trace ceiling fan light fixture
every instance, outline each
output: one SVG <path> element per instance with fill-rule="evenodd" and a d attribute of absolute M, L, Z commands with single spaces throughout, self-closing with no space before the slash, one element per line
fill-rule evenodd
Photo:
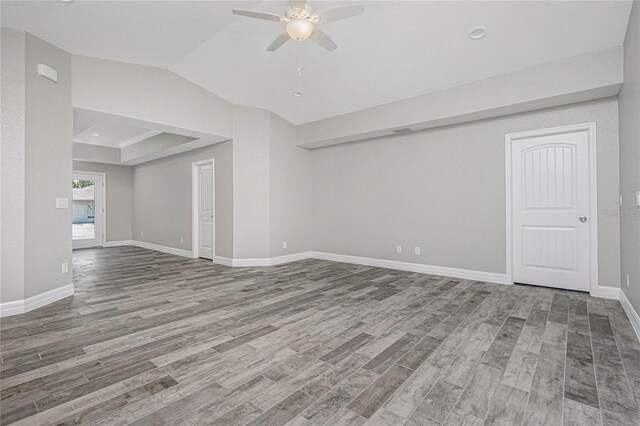
<path fill-rule="evenodd" d="M 311 36 L 315 29 L 314 24 L 310 21 L 306 19 L 300 18 L 296 18 L 289 21 L 286 26 L 286 30 L 289 35 L 293 39 L 297 41 L 303 41 L 307 39 Z"/>

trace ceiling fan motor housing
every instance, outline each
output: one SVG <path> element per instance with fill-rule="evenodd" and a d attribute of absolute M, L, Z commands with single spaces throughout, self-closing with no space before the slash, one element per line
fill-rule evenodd
<path fill-rule="evenodd" d="M 312 20 L 312 8 L 306 3 L 303 9 L 296 7 L 295 8 L 290 5 L 287 8 L 286 13 L 286 17 L 290 19 L 303 18 L 303 19 Z"/>

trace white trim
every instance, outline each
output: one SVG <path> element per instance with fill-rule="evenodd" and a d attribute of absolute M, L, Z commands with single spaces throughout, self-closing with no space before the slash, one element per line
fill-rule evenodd
<path fill-rule="evenodd" d="M 135 245 L 132 240 L 122 240 L 120 241 L 105 241 L 102 247 L 114 247 L 131 246 Z"/>
<path fill-rule="evenodd" d="M 640 340 L 640 316 L 637 311 L 633 307 L 623 291 L 620 291 L 620 302 L 634 330 Z"/>
<path fill-rule="evenodd" d="M 508 283 L 513 283 L 513 254 L 512 185 L 512 169 L 511 158 L 512 154 L 511 147 L 514 140 L 576 132 L 581 131 L 586 131 L 588 135 L 589 163 L 589 219 L 590 279 L 590 295 L 597 297 L 598 292 L 602 293 L 602 287 L 598 287 L 598 227 L 597 204 L 597 157 L 596 122 L 572 125 L 514 133 L 505 135 L 505 160 L 506 234 L 506 279 Z"/>
<path fill-rule="evenodd" d="M 508 284 L 505 274 L 446 267 L 404 262 L 355 256 L 318 252 L 311 252 L 311 257 L 317 259 L 371 266 L 415 272 L 470 280 L 474 280 L 502 284 Z"/>
<path fill-rule="evenodd" d="M 212 250 L 213 258 L 212 262 L 215 262 L 216 257 L 215 252 L 215 232 L 217 217 L 215 209 L 215 158 L 192 162 L 192 258 L 199 258 L 199 183 L 198 168 L 204 165 L 211 164 L 212 168 L 212 177 L 213 181 L 212 186 L 213 195 L 212 199 L 214 220 L 213 218 L 213 225 Z"/>
<path fill-rule="evenodd" d="M 220 256 L 216 256 L 215 263 L 232 267 L 259 267 L 272 266 L 311 258 L 339 262 L 407 271 L 464 279 L 503 284 L 507 284 L 506 275 L 504 274 L 437 266 L 372 258 L 320 252 L 309 251 L 269 258 L 256 258 L 234 259 Z"/>
<path fill-rule="evenodd" d="M 214 263 L 230 267 L 233 266 L 233 259 L 225 257 L 219 256 L 215 256 L 214 261 Z"/>
<path fill-rule="evenodd" d="M 128 246 L 135 245 L 133 240 L 122 240 L 118 241 L 106 241 L 103 245 L 103 247 L 113 247 Z"/>
<path fill-rule="evenodd" d="M 604 286 L 597 286 L 595 290 L 589 293 L 593 297 L 616 300 L 620 300 L 620 296 L 621 292 L 620 288 Z"/>
<path fill-rule="evenodd" d="M 0 304 L 0 317 L 10 316 L 25 313 L 49 304 L 59 300 L 74 295 L 74 285 L 71 283 L 55 289 L 33 296 L 27 299 L 3 303 Z"/>
<path fill-rule="evenodd" d="M 132 241 L 132 244 L 135 246 L 152 250 L 159 251 L 164 253 L 171 254 L 184 257 L 193 258 L 191 251 L 175 248 L 164 246 L 146 242 L 136 241 Z"/>
<path fill-rule="evenodd" d="M 227 266 L 240 267 L 272 266 L 307 259 L 313 257 L 312 252 L 302 252 L 298 253 L 270 258 L 255 258 L 235 259 L 223 258 L 228 264 L 230 260 L 230 264 Z"/>
<path fill-rule="evenodd" d="M 99 243 L 94 246 L 73 247 L 73 249 L 78 249 L 104 246 L 106 240 L 107 232 L 107 223 L 106 219 L 107 213 L 107 178 L 106 173 L 102 172 L 90 172 L 78 171 L 74 170 L 73 172 L 74 180 L 76 174 L 81 175 L 97 175 L 102 177 L 102 195 L 101 230 L 102 234 L 100 237 Z M 73 197 L 71 197 L 72 211 L 72 221 L 73 219 Z M 73 239 L 72 241 L 72 247 L 73 245 Z"/>

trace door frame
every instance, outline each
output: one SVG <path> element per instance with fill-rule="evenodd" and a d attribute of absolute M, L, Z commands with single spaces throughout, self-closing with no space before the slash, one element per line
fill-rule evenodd
<path fill-rule="evenodd" d="M 212 168 L 212 177 L 213 181 L 212 188 L 213 193 L 212 198 L 214 217 L 212 244 L 213 257 L 212 262 L 215 263 L 216 252 L 215 235 L 215 231 L 217 219 L 215 199 L 215 159 L 214 158 L 193 162 L 192 163 L 192 258 L 199 258 L 199 179 L 198 172 L 200 166 L 211 164 Z"/>
<path fill-rule="evenodd" d="M 77 174 L 101 176 L 103 185 L 102 190 L 102 208 L 101 219 L 100 217 L 102 231 L 101 240 L 100 244 L 93 246 L 86 247 L 86 248 L 95 247 L 105 247 L 106 242 L 107 228 L 106 213 L 107 215 L 106 193 L 107 185 L 106 178 L 106 173 L 96 172 L 87 172 L 83 171 L 73 170 L 71 175 L 74 176 Z M 72 207 L 71 210 L 72 222 L 73 220 L 73 199 L 71 203 Z M 72 247 L 73 245 L 73 237 L 72 239 Z"/>
<path fill-rule="evenodd" d="M 513 205 L 512 198 L 513 194 L 512 171 L 512 143 L 516 140 L 527 139 L 535 137 L 547 136 L 586 131 L 588 140 L 589 210 L 589 261 L 590 265 L 589 276 L 589 287 L 591 295 L 596 295 L 598 286 L 598 227 L 597 204 L 597 177 L 596 122 L 578 124 L 506 134 L 505 139 L 506 215 L 506 275 L 508 284 L 513 284 Z"/>

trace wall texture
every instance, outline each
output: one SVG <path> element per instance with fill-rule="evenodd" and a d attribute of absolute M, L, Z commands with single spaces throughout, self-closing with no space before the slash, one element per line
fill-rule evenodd
<path fill-rule="evenodd" d="M 56 196 L 71 199 L 73 117 L 71 99 L 71 56 L 66 52 L 30 34 L 26 34 L 25 89 L 25 221 L 25 298 L 26 298 L 72 283 L 71 264 L 72 243 L 71 238 L 71 209 L 55 209 Z M 58 71 L 58 82 L 54 83 L 36 74 L 38 63 L 47 64 Z M 69 272 L 61 275 L 61 265 L 65 261 L 69 266 Z"/>
<path fill-rule="evenodd" d="M 132 168 L 128 166 L 124 166 L 89 162 L 73 161 L 73 172 L 84 172 L 105 173 L 106 177 L 106 186 L 105 190 L 106 198 L 106 230 L 105 239 L 107 242 L 112 241 L 132 240 L 132 194 L 133 190 L 132 181 Z"/>
<path fill-rule="evenodd" d="M 1 108 L 0 112 L 1 118 L 2 141 L 0 145 L 0 191 L 2 195 L 0 211 L 0 303 L 24 299 L 24 278 L 25 184 L 25 33 L 2 28 L 0 53 Z"/>
<path fill-rule="evenodd" d="M 270 122 L 270 112 L 261 109 L 238 106 L 234 106 L 233 143 L 233 157 L 234 243 L 233 258 L 239 259 L 254 258 L 270 258 L 270 184 L 269 180 L 270 154 L 269 130 Z"/>
<path fill-rule="evenodd" d="M 608 99 L 433 129 L 427 131 L 320 149 L 312 151 L 312 233 L 312 246 L 315 251 L 352 255 L 505 274 L 505 134 L 522 131 L 595 121 L 597 125 L 598 164 L 599 254 L 599 285 L 619 286 L 619 218 L 604 213 L 618 205 L 618 115 L 616 98 Z M 421 246 L 421 254 L 415 256 L 413 246 Z M 397 244 L 403 247 L 402 255 L 395 252 Z"/>
<path fill-rule="evenodd" d="M 270 257 L 274 257 L 291 254 L 310 251 L 311 203 L 311 152 L 297 146 L 296 139 L 295 126 L 271 112 L 269 132 L 270 142 L 269 182 L 270 186 Z M 283 248 L 283 241 L 287 241 L 287 247 Z"/>
<path fill-rule="evenodd" d="M 229 141 L 181 154 L 134 166 L 132 173 L 133 180 L 132 207 L 133 214 L 132 239 L 164 246 L 191 251 L 192 237 L 192 207 L 191 203 L 192 187 L 192 162 L 215 158 L 215 207 L 216 223 L 215 228 L 216 256 L 233 257 L 233 158 L 232 143 Z"/>
<path fill-rule="evenodd" d="M 640 190 L 640 6 L 639 2 L 634 2 L 632 9 L 624 46 L 624 83 L 619 95 L 620 119 L 620 192 L 623 197 L 622 215 L 620 219 L 621 247 L 621 288 L 637 312 L 640 312 L 640 208 L 635 206 L 635 193 Z M 626 274 L 629 274 L 629 289 L 626 283 Z"/>

